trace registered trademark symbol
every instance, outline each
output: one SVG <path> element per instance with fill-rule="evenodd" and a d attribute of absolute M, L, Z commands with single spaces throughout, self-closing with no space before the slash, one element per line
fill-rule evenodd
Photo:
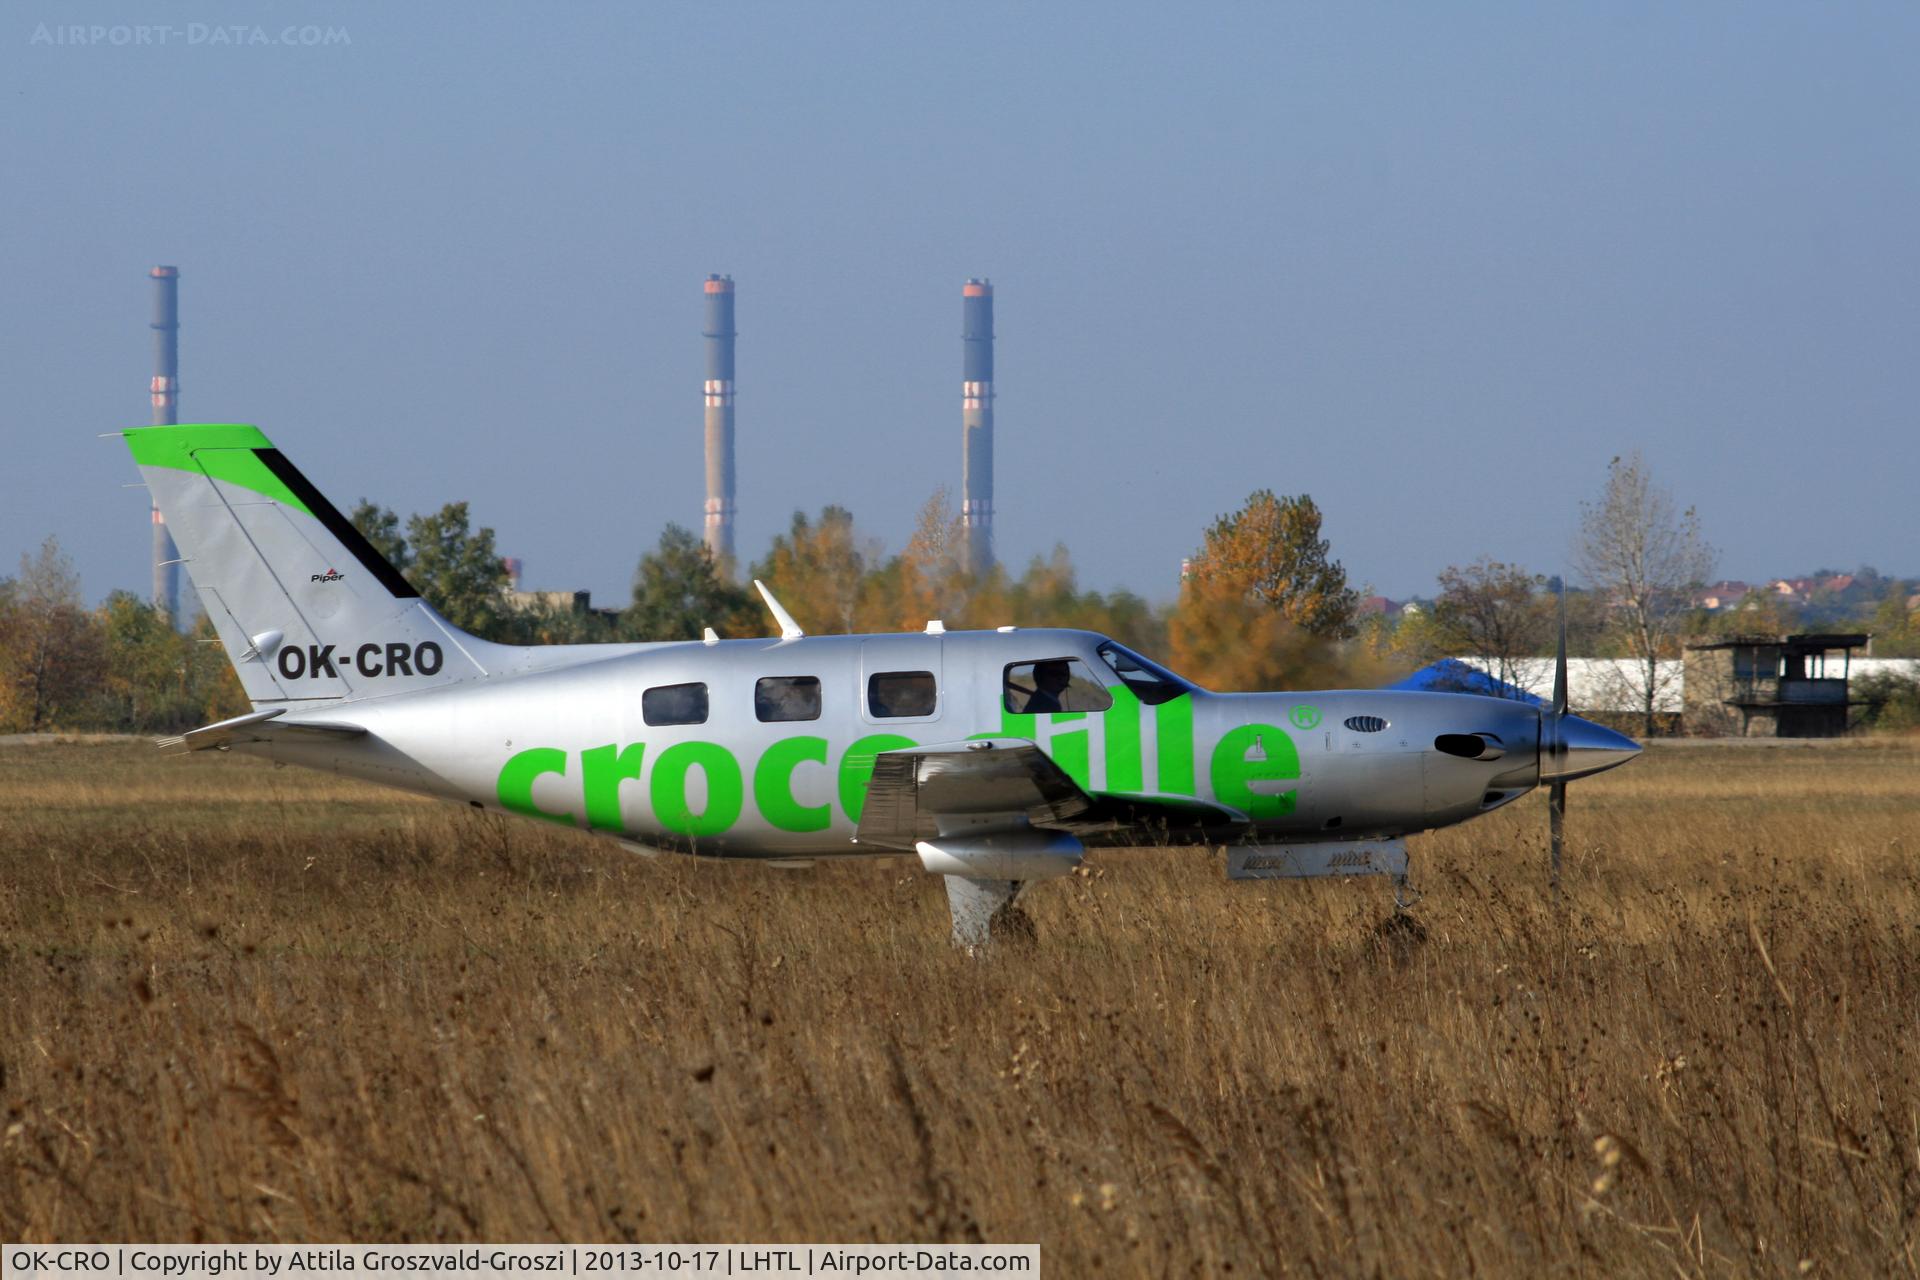
<path fill-rule="evenodd" d="M 1311 705 L 1295 705 L 1289 712 L 1289 719 L 1294 726 L 1303 730 L 1312 730 L 1318 726 L 1322 718 L 1319 710 Z"/>

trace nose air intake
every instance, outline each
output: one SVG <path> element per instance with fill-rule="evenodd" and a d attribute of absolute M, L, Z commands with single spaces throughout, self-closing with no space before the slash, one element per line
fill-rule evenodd
<path fill-rule="evenodd" d="M 1629 762 L 1641 752 L 1641 746 L 1623 734 L 1576 716 L 1562 715 L 1550 736 L 1554 741 L 1543 740 L 1540 761 L 1540 777 L 1543 782 L 1563 782 L 1593 775 Z"/>

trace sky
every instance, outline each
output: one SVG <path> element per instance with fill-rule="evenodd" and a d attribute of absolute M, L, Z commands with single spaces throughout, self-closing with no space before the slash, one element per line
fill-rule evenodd
<path fill-rule="evenodd" d="M 1352 582 L 1397 597 L 1433 593 L 1436 572 L 1484 556 L 1558 573 L 1611 458 L 1637 450 L 1681 506 L 1696 506 L 1725 576 L 1751 579 L 1861 564 L 1919 575 L 1920 8 L 1911 5 L 730 3 L 393 5 L 17 0 L 1 8 L 0 387 L 14 465 L 0 469 L 0 568 L 55 534 L 93 598 L 150 583 L 147 499 L 114 430 L 148 422 L 150 265 L 181 268 L 181 420 L 255 422 L 343 509 L 363 495 L 404 514 L 463 498 L 536 586 L 625 601 L 634 565 L 670 520 L 698 530 L 702 509 L 702 279 L 716 271 L 738 281 L 739 549 L 755 558 L 797 510 L 846 505 L 864 533 L 897 551 L 929 495 L 960 480 L 960 284 L 989 276 L 997 294 L 997 549 L 1014 567 L 1064 542 L 1086 586 L 1168 598 L 1207 525 L 1261 488 L 1312 495 Z"/>

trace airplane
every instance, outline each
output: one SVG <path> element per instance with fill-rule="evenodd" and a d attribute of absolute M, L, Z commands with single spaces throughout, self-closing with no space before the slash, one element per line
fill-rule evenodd
<path fill-rule="evenodd" d="M 780 629 L 779 637 L 516 647 L 475 638 L 445 620 L 254 425 L 194 424 L 121 431 L 254 710 L 159 742 L 167 751 L 235 750 L 602 835 L 640 853 L 674 852 L 793 868 L 831 857 L 911 854 L 946 882 L 954 943 L 976 948 L 1019 922 L 1017 901 L 1031 884 L 1074 872 L 1091 846 L 1225 846 L 1228 877 L 1249 880 L 1377 874 L 1392 879 L 1397 907 L 1406 906 L 1409 835 L 1470 820 L 1547 785 L 1556 880 L 1567 782 L 1627 763 L 1640 749 L 1631 739 L 1567 712 L 1564 609 L 1553 699 L 1545 706 L 1469 694 L 1354 690 L 1215 694 L 1099 633 L 1050 627 L 948 632 L 936 619 L 922 633 L 807 636 L 764 585 L 756 583 Z"/>

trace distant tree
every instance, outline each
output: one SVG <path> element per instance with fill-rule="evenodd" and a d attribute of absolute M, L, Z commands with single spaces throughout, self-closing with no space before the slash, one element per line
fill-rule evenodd
<path fill-rule="evenodd" d="M 412 562 L 412 555 L 398 517 L 392 510 L 382 507 L 363 497 L 354 507 L 348 519 L 376 550 L 396 569 L 404 573 Z"/>
<path fill-rule="evenodd" d="M 1662 660 L 1679 656 L 1681 634 L 1690 608 L 1690 592 L 1710 577 L 1716 556 L 1701 533 L 1694 508 L 1678 509 L 1669 494 L 1655 483 L 1647 463 L 1636 453 L 1610 462 L 1607 480 L 1598 501 L 1582 504 L 1582 523 L 1575 547 L 1575 562 L 1588 583 L 1601 598 L 1609 632 L 1622 654 L 1634 660 L 1628 690 L 1643 715 L 1645 733 L 1653 735 L 1656 725 L 1655 710 L 1666 682 L 1660 667 Z"/>
<path fill-rule="evenodd" d="M 1208 688 L 1223 691 L 1258 691 L 1344 685 L 1341 646 L 1330 637 L 1313 634 L 1222 578 L 1189 578 L 1168 621 L 1168 666 Z"/>
<path fill-rule="evenodd" d="M 506 610 L 507 571 L 496 548 L 492 528 L 471 529 L 467 502 L 448 503 L 437 513 L 410 517 L 406 540 L 412 557 L 407 577 L 424 598 L 454 625 L 490 639 L 501 629 Z"/>
<path fill-rule="evenodd" d="M 892 569 L 892 583 L 877 584 L 865 594 L 882 603 L 883 610 L 890 614 L 889 625 L 900 630 L 916 629 L 935 617 L 954 625 L 965 616 L 976 585 L 966 572 L 964 564 L 965 536 L 959 517 L 954 510 L 947 488 L 938 488 L 918 510 L 915 528 L 906 548 Z"/>
<path fill-rule="evenodd" d="M 189 691 L 188 650 L 193 641 L 175 631 L 162 611 L 130 592 L 114 591 L 97 611 L 103 637 L 104 659 L 97 714 L 103 726 L 126 734 L 176 729 L 184 719 L 198 724 Z"/>
<path fill-rule="evenodd" d="M 1343 566 L 1329 556 L 1329 543 L 1321 536 L 1322 516 L 1310 496 L 1278 497 L 1269 489 L 1254 492 L 1243 509 L 1218 518 L 1206 533 L 1204 546 L 1189 564 L 1188 582 L 1248 596 L 1276 611 L 1285 620 L 1310 634 L 1336 638 L 1351 637 L 1359 596 L 1348 585 Z"/>
<path fill-rule="evenodd" d="M 1871 634 L 1872 652 L 1876 657 L 1920 657 L 1920 612 L 1909 606 L 1915 597 L 1904 584 L 1896 583 L 1878 603 L 1865 628 Z"/>
<path fill-rule="evenodd" d="M 82 605 L 77 574 L 53 537 L 47 538 L 37 554 L 22 554 L 19 575 L 0 594 L 0 720 L 26 732 L 41 732 L 56 726 L 67 715 L 81 711 L 99 693 L 103 651 L 99 624 Z"/>
<path fill-rule="evenodd" d="M 860 630 L 862 590 L 869 560 L 859 544 L 851 512 L 837 505 L 822 509 L 818 521 L 810 521 L 804 512 L 795 511 L 788 533 L 776 536 L 766 556 L 752 568 L 752 576 L 765 581 L 804 629 L 848 634 Z"/>
<path fill-rule="evenodd" d="M 1489 661 L 1494 678 L 1517 691 L 1537 693 L 1522 675 L 1522 661 L 1552 649 L 1555 623 L 1537 589 L 1543 580 L 1520 567 L 1483 558 L 1465 567 L 1449 566 L 1438 574 L 1439 592 L 1431 612 L 1429 638 L 1444 657 L 1480 657 Z"/>
<path fill-rule="evenodd" d="M 642 557 L 634 576 L 631 603 L 622 618 L 622 631 L 638 640 L 675 640 L 698 639 L 707 625 L 722 635 L 752 635 L 752 601 L 745 590 L 724 579 L 708 548 L 691 531 L 673 522 L 667 525 L 656 548 Z"/>
<path fill-rule="evenodd" d="M 1881 671 L 1855 678 L 1850 685 L 1849 694 L 1861 704 L 1855 723 L 1862 728 L 1893 731 L 1920 731 L 1920 678 L 1895 671 Z"/>

